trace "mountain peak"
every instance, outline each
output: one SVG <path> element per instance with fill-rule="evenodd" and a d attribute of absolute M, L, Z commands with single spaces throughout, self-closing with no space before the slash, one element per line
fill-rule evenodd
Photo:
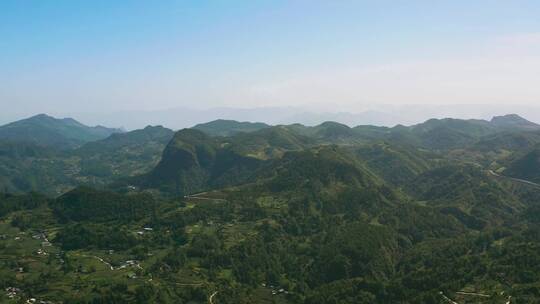
<path fill-rule="evenodd" d="M 42 123 L 51 124 L 49 123 L 58 124 L 63 124 L 72 125 L 74 124 L 79 125 L 83 125 L 76 120 L 72 118 L 57 118 L 44 113 L 41 113 L 27 118 L 16 121 L 10 124 L 32 123 Z"/>
<path fill-rule="evenodd" d="M 326 121 L 318 125 L 318 127 L 337 127 L 345 129 L 350 129 L 350 127 L 342 123 L 337 122 L 333 121 Z"/>
<path fill-rule="evenodd" d="M 0 127 L 0 139 L 9 140 L 19 142 L 28 142 L 45 146 L 51 146 L 63 148 L 75 147 L 87 142 L 105 138 L 112 134 L 121 130 L 101 127 L 89 127 L 71 118 L 64 118 L 60 119 L 44 114 L 39 114 L 28 118 L 16 121 Z"/>
<path fill-rule="evenodd" d="M 39 114 L 29 117 L 28 120 L 38 120 L 51 119 L 55 119 L 55 118 L 44 113 L 40 113 L 42 114 Z"/>
<path fill-rule="evenodd" d="M 502 127 L 511 127 L 532 128 L 536 128 L 534 129 L 540 128 L 540 125 L 537 124 L 529 121 L 526 119 L 516 114 L 509 114 L 501 116 L 496 116 L 491 119 L 491 124 Z"/>
<path fill-rule="evenodd" d="M 527 122 L 527 120 L 517 114 L 505 114 L 507 115 L 495 116 L 491 119 L 491 122 L 502 121 L 519 121 L 523 122 L 523 121 Z"/>

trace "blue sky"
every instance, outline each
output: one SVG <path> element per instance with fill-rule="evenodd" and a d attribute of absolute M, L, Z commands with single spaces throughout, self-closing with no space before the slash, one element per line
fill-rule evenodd
<path fill-rule="evenodd" d="M 21 1 L 2 0 L 0 4 L 0 102 L 13 112 L 97 111 L 135 109 L 160 109 L 172 107 L 206 107 L 223 106 L 246 107 L 292 105 L 296 106 L 339 107 L 351 111 L 360 110 L 368 104 L 441 103 L 504 103 L 517 102 L 528 104 L 539 102 L 538 76 L 540 41 L 540 1 L 239 1 Z"/>

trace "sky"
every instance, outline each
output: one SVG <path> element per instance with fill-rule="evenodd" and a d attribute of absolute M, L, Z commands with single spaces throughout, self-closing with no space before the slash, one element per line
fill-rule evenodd
<path fill-rule="evenodd" d="M 119 111 L 152 111 L 180 108 L 208 109 L 215 107 L 255 108 L 260 107 L 296 107 L 326 111 L 358 112 L 384 105 L 424 104 L 429 105 L 467 104 L 540 105 L 540 1 L 457 0 L 449 1 L 384 1 L 279 1 L 161 1 L 1 0 L 0 5 L 0 104 L 4 116 L 12 118 L 37 113 L 103 113 Z"/>

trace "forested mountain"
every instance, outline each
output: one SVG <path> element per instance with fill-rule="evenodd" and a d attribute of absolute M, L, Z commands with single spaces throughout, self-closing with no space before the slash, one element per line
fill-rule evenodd
<path fill-rule="evenodd" d="M 434 119 L 418 125 L 392 127 L 358 126 L 353 128 L 331 121 L 313 127 L 296 124 L 238 130 L 239 123 L 225 133 L 192 128 L 174 132 L 162 127 L 150 127 L 89 142 L 75 149 L 61 151 L 29 143 L 3 142 L 0 146 L 0 182 L 8 189 L 0 194 L 0 253 L 5 259 L 0 265 L 1 301 L 49 301 L 56 303 L 281 303 L 300 304 L 361 303 L 537 303 L 540 296 L 540 188 L 537 183 L 539 134 L 536 125 L 511 115 L 487 120 Z"/>
<path fill-rule="evenodd" d="M 258 122 L 240 122 L 233 120 L 227 120 L 220 119 L 205 123 L 196 125 L 192 128 L 202 131 L 207 134 L 214 136 L 229 136 L 244 132 L 251 132 L 259 130 L 270 127 L 267 124 Z"/>
<path fill-rule="evenodd" d="M 174 137 L 164 150 L 161 160 L 151 172 L 141 178 L 140 185 L 156 186 L 180 194 L 188 194 L 206 190 L 212 185 L 229 185 L 244 181 L 259 164 L 260 160 L 237 153 L 231 148 L 232 144 L 223 142 L 200 131 L 192 129 L 185 129 L 176 133 Z"/>
<path fill-rule="evenodd" d="M 312 140 L 306 137 L 294 133 L 279 126 L 248 133 L 240 133 L 231 137 L 212 137 L 196 129 L 185 129 L 178 131 L 164 150 L 161 160 L 155 168 L 148 173 L 138 178 L 130 179 L 131 183 L 144 187 L 156 187 L 166 191 L 178 194 L 189 194 L 220 186 L 236 184 L 249 181 L 254 175 L 255 171 L 264 164 L 266 160 L 282 156 L 285 151 L 301 149 L 308 146 Z"/>
<path fill-rule="evenodd" d="M 29 118 L 10 123 L 0 127 L 0 140 L 4 140 L 29 143 L 63 149 L 71 148 L 82 145 L 87 142 L 105 138 L 114 133 L 122 133 L 121 129 L 113 129 L 100 126 L 92 127 L 86 126 L 71 118 L 58 119 L 44 114 L 40 114 Z"/>
<path fill-rule="evenodd" d="M 510 129 L 528 130 L 540 130 L 540 125 L 529 121 L 515 114 L 507 114 L 509 115 L 499 116 L 493 117 L 491 121 L 490 120 L 491 125 L 498 127 Z"/>

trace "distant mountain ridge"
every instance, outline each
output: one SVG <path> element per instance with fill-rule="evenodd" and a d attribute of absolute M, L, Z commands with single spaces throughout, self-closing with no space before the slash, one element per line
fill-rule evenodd
<path fill-rule="evenodd" d="M 58 119 L 44 114 L 40 114 L 35 116 L 0 126 L 0 139 L 15 142 L 24 142 L 59 148 L 71 148 L 79 146 L 87 142 L 103 139 L 115 133 L 120 133 L 124 131 L 117 129 L 109 128 L 101 126 L 89 127 L 71 118 Z"/>
<path fill-rule="evenodd" d="M 348 111 L 337 106 L 330 108 L 319 108 L 315 106 L 307 106 L 293 107 L 289 106 L 259 107 L 215 107 L 200 109 L 189 107 L 176 107 L 158 110 L 132 110 L 108 112 L 61 112 L 57 115 L 64 117 L 73 117 L 90 125 L 122 126 L 128 130 L 141 129 L 148 125 L 161 125 L 176 130 L 219 119 L 242 121 L 262 122 L 271 125 L 285 125 L 298 123 L 308 126 L 314 126 L 326 121 L 335 121 L 349 126 L 368 125 L 392 127 L 398 125 L 414 125 L 432 118 L 440 118 L 449 117 L 465 119 L 478 118 L 489 120 L 494 116 L 510 113 L 515 113 L 540 124 L 540 107 L 536 106 L 484 104 L 463 104 L 431 105 L 420 104 L 386 105 L 377 106 L 374 104 L 362 106 L 355 110 Z M 0 113 L 0 125 L 18 118 L 17 116 L 6 111 L 6 113 Z"/>
<path fill-rule="evenodd" d="M 270 127 L 270 125 L 264 123 L 258 122 L 241 122 L 234 120 L 229 120 L 220 119 L 212 121 L 206 123 L 198 124 L 191 128 L 202 131 L 209 135 L 216 136 L 229 136 L 244 132 L 251 132 Z"/>

